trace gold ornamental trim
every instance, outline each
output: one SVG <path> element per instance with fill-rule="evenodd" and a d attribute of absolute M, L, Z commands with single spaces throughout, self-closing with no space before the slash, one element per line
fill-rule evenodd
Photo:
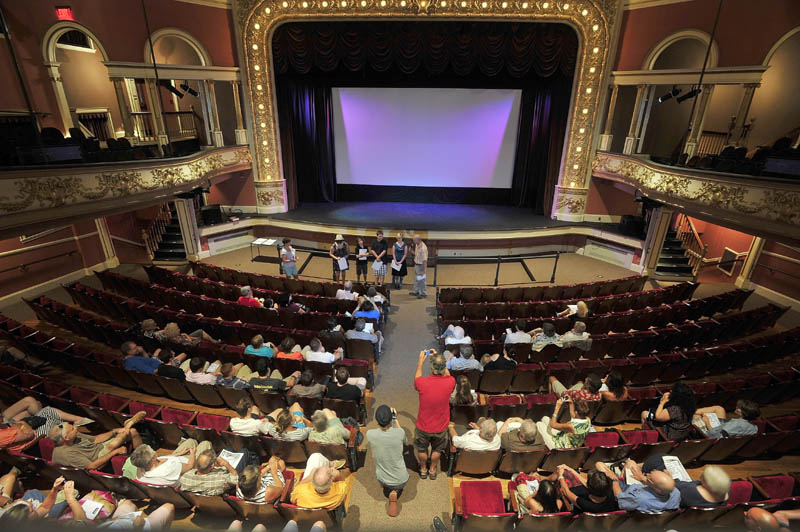
<path fill-rule="evenodd" d="M 235 19 L 241 30 L 245 55 L 245 70 L 248 80 L 248 95 L 253 113 L 255 162 L 257 169 L 257 182 L 281 181 L 284 177 L 280 163 L 272 45 L 272 35 L 278 24 L 294 21 L 349 20 L 489 20 L 567 23 L 577 31 L 579 42 L 569 119 L 558 183 L 562 186 L 582 188 L 588 185 L 595 127 L 601 94 L 605 92 L 601 84 L 609 69 L 611 34 L 618 13 L 616 0 L 563 0 L 559 1 L 537 0 L 242 0 L 236 3 Z"/>

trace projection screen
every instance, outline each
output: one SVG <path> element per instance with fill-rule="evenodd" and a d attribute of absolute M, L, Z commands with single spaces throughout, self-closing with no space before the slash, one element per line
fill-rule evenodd
<path fill-rule="evenodd" d="M 519 116 L 521 91 L 508 89 L 397 88 L 333 88 L 334 137 L 337 185 L 372 185 L 402 187 L 454 187 L 511 189 Z"/>

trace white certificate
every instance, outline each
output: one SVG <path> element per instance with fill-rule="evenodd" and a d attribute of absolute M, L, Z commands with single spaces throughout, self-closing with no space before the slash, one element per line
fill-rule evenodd
<path fill-rule="evenodd" d="M 337 261 L 338 267 L 340 271 L 347 270 L 349 267 L 349 265 L 346 257 L 341 257 L 337 259 Z"/>
<path fill-rule="evenodd" d="M 383 267 L 383 263 L 379 260 L 375 260 L 373 263 L 372 268 L 375 272 L 379 272 L 382 268 Z"/>
<path fill-rule="evenodd" d="M 393 270 L 400 271 L 402 266 L 401 264 L 395 261 L 393 261 L 391 266 Z"/>

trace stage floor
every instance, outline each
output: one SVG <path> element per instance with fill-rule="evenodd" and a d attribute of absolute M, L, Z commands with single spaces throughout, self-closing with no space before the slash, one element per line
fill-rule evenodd
<path fill-rule="evenodd" d="M 441 231 L 487 231 L 533 229 L 574 226 L 588 226 L 619 234 L 617 223 L 565 222 L 534 214 L 528 209 L 507 206 L 376 202 L 372 203 L 358 202 L 337 202 L 335 203 L 306 203 L 286 213 L 270 215 L 271 218 L 297 222 L 364 227 L 383 227 L 404 228 L 408 230 Z"/>

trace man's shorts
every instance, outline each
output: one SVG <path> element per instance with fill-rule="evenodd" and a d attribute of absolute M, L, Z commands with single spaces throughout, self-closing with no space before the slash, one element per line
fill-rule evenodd
<path fill-rule="evenodd" d="M 284 275 L 289 276 L 296 276 L 298 275 L 298 271 L 297 264 L 295 263 L 284 263 L 283 265 L 283 269 Z"/>
<path fill-rule="evenodd" d="M 443 452 L 447 450 L 449 439 L 449 434 L 447 430 L 437 433 L 429 433 L 422 431 L 418 428 L 415 428 L 414 441 L 414 446 L 417 451 L 423 452 L 427 452 L 429 444 L 432 452 Z"/>

